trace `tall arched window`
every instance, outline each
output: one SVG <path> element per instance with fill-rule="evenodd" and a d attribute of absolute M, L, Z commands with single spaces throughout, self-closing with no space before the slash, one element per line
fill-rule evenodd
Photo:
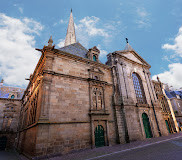
<path fill-rule="evenodd" d="M 146 104 L 146 100 L 144 91 L 141 79 L 137 73 L 133 73 L 132 75 L 134 87 L 136 96 L 137 102 L 141 104 Z"/>

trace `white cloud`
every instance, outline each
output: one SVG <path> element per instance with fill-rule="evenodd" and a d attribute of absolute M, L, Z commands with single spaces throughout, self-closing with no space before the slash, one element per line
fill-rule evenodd
<path fill-rule="evenodd" d="M 69 20 L 70 19 L 64 20 L 62 19 L 58 22 L 61 24 L 67 24 Z"/>
<path fill-rule="evenodd" d="M 59 24 L 68 24 L 69 19 L 64 20 L 62 19 L 59 21 L 54 23 L 53 26 L 55 26 Z"/>
<path fill-rule="evenodd" d="M 178 33 L 174 39 L 174 44 L 171 44 L 167 43 L 162 46 L 163 49 L 170 50 L 174 51 L 176 54 L 176 56 L 178 56 L 182 57 L 182 25 L 179 29 L 179 32 Z"/>
<path fill-rule="evenodd" d="M 77 32 L 77 37 L 81 44 L 82 44 L 86 47 L 88 47 L 89 41 L 94 37 L 101 37 L 105 40 L 109 39 L 110 36 L 111 38 L 111 34 L 109 34 L 109 30 L 106 25 L 100 25 L 103 27 L 98 27 L 100 22 L 100 19 L 97 17 L 93 16 L 89 17 L 87 16 L 80 20 L 78 24 L 75 24 L 76 34 Z M 111 26 L 112 25 L 108 26 L 111 27 Z"/>
<path fill-rule="evenodd" d="M 100 58 L 107 57 L 105 56 L 109 53 L 105 50 L 101 49 L 101 45 L 99 43 L 97 47 L 100 51 Z"/>
<path fill-rule="evenodd" d="M 100 18 L 92 16 L 93 17 L 84 17 L 81 21 L 80 19 L 80 24 L 78 25 L 78 29 L 79 27 L 81 28 L 85 28 L 88 35 L 91 36 L 98 36 L 98 35 L 102 36 L 106 38 L 110 36 L 108 34 L 104 29 L 100 28 L 97 28 L 96 25 L 100 20 Z"/>
<path fill-rule="evenodd" d="M 64 45 L 65 40 L 63 39 L 59 39 L 58 42 L 57 46 L 60 48 L 65 46 Z"/>
<path fill-rule="evenodd" d="M 99 39 L 100 38 L 102 42 L 106 45 L 111 42 L 114 37 L 122 32 L 122 31 L 124 27 L 121 27 L 122 24 L 121 21 L 107 21 L 106 23 L 101 20 L 100 18 L 93 16 L 89 17 L 88 15 L 80 20 L 78 20 L 75 24 L 76 35 L 77 41 L 79 41 L 84 47 L 88 48 L 90 41 L 92 41 L 96 40 L 95 38 Z M 64 27 L 67 27 L 69 20 L 69 18 L 65 20 L 63 19 L 53 24 L 53 26 L 55 26 L 61 24 L 67 25 Z M 57 45 L 60 46 L 60 44 Z M 61 41 L 63 41 L 62 39 Z"/>
<path fill-rule="evenodd" d="M 32 73 L 38 61 L 39 57 L 39 53 L 34 49 L 35 43 L 35 35 L 39 35 L 40 31 L 44 28 L 43 27 L 40 23 L 28 18 L 18 19 L 11 17 L 9 17 L 4 14 L 0 13 L 0 77 L 1 77 L 5 80 L 5 84 L 13 86 L 17 86 L 24 87 L 27 85 L 27 81 L 25 81 L 25 78 L 29 77 L 30 73 Z"/>
<path fill-rule="evenodd" d="M 170 86 L 172 86 L 177 89 L 181 88 L 182 86 L 182 64 L 180 63 L 173 63 L 168 65 L 169 69 L 170 70 L 166 71 L 163 73 L 158 74 L 159 79 L 160 77 L 161 82 L 166 83 Z M 151 78 L 153 79 L 156 79 L 157 75 L 155 75 Z"/>
<path fill-rule="evenodd" d="M 150 15 L 146 10 L 145 8 L 137 8 L 136 12 L 137 16 L 137 18 L 135 22 L 137 23 L 139 29 L 140 28 L 149 28 L 151 26 L 150 21 L 150 17 L 149 19 Z"/>

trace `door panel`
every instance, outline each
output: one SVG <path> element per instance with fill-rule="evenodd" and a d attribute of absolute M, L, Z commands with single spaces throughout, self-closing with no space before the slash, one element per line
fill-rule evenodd
<path fill-rule="evenodd" d="M 101 147 L 105 145 L 104 130 L 104 128 L 100 125 L 98 125 L 95 129 L 95 146 L 97 147 Z"/>

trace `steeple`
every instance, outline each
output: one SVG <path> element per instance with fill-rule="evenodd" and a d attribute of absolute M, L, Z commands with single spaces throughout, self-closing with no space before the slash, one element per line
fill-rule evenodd
<path fill-rule="evenodd" d="M 76 43 L 76 39 L 75 30 L 73 18 L 72 12 L 72 8 L 71 10 L 70 17 L 68 26 L 67 31 L 66 37 L 65 41 L 64 46 L 67 46 L 71 44 Z"/>

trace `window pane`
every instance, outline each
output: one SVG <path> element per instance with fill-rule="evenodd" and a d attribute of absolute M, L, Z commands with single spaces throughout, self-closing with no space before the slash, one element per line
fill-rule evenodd
<path fill-rule="evenodd" d="M 137 75 L 139 74 L 133 73 L 132 75 L 134 87 L 137 100 L 138 104 L 139 103 L 145 104 L 146 102 L 145 94 L 144 93 L 142 82 L 139 76 Z"/>

